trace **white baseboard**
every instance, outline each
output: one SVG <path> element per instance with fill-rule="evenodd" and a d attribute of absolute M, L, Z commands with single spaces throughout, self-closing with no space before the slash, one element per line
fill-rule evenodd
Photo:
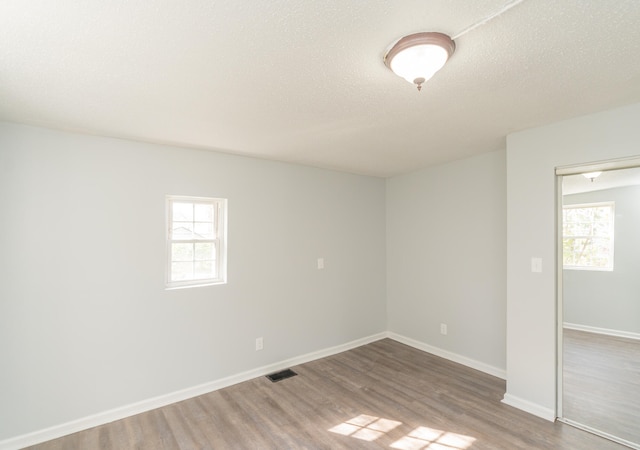
<path fill-rule="evenodd" d="M 502 402 L 508 405 L 519 409 L 549 421 L 554 422 L 556 418 L 555 410 L 544 407 L 540 405 L 506 393 L 503 398 Z"/>
<path fill-rule="evenodd" d="M 626 338 L 631 339 L 640 340 L 640 333 L 631 332 L 627 331 L 602 328 L 579 324 L 564 322 L 563 324 L 563 328 L 572 330 L 589 332 L 593 333 L 606 335 L 610 336 Z"/>
<path fill-rule="evenodd" d="M 383 332 L 333 347 L 313 352 L 227 377 L 141 401 L 44 429 L 0 441 L 0 450 L 14 450 L 37 444 L 118 420 L 151 410 L 211 392 L 255 378 L 289 367 L 302 364 L 349 350 L 388 337 L 387 332 Z"/>
<path fill-rule="evenodd" d="M 506 380 L 506 370 L 501 369 L 473 359 L 447 351 L 395 333 L 389 332 L 388 337 L 397 341 L 418 349 L 486 373 Z M 549 421 L 554 422 L 556 418 L 555 410 L 543 407 L 539 405 L 523 399 L 514 396 L 510 394 L 505 394 L 502 401 L 504 403 Z"/>
<path fill-rule="evenodd" d="M 392 332 L 388 332 L 388 337 L 392 339 L 412 347 L 443 358 L 472 368 L 502 379 L 506 379 L 506 370 L 498 368 L 482 362 L 445 350 L 430 345 Z"/>
<path fill-rule="evenodd" d="M 0 450 L 13 450 L 37 444 L 90 428 L 108 423 L 201 395 L 271 373 L 284 368 L 302 364 L 353 349 L 384 338 L 389 338 L 417 349 L 472 368 L 502 379 L 506 379 L 506 371 L 491 365 L 391 332 L 384 332 L 289 359 L 220 379 L 113 409 L 41 430 L 11 438 L 0 442 Z M 549 420 L 555 420 L 555 413 L 539 406 L 506 394 L 503 402 Z"/>

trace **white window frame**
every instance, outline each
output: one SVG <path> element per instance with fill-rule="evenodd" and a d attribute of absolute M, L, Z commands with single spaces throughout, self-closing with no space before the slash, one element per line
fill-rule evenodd
<path fill-rule="evenodd" d="M 172 289 L 222 284 L 226 283 L 227 277 L 226 263 L 227 257 L 227 199 L 219 198 L 196 197 L 172 195 L 166 195 L 166 272 L 165 285 L 166 289 Z M 183 280 L 173 280 L 172 268 L 173 258 L 172 252 L 173 244 L 180 243 L 213 243 L 215 255 L 214 264 L 214 277 L 198 278 Z M 173 233 L 173 203 L 186 203 L 212 205 L 214 209 L 214 217 L 211 223 L 213 227 L 213 233 L 211 237 L 204 238 L 196 236 L 194 232 L 192 239 L 175 239 Z M 196 264 L 195 253 L 192 262 Z"/>
<path fill-rule="evenodd" d="M 611 219 L 609 233 L 609 238 L 611 250 L 609 261 L 609 265 L 605 267 L 590 266 L 584 265 L 567 265 L 563 264 L 563 269 L 576 270 L 603 271 L 613 271 L 614 267 L 614 251 L 615 247 L 614 243 L 615 231 L 615 202 L 611 201 L 606 202 L 589 203 L 577 204 L 571 204 L 563 205 L 563 214 L 565 209 L 581 209 L 601 207 L 606 206 L 611 208 Z M 568 237 L 577 238 L 588 239 L 593 237 L 593 235 L 575 236 L 572 235 Z M 562 236 L 562 242 L 563 244 L 566 237 L 563 231 Z M 563 219 L 563 226 L 564 224 L 564 217 Z"/>

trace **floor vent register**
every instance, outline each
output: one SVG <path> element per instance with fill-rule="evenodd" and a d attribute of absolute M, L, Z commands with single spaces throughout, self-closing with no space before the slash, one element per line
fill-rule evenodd
<path fill-rule="evenodd" d="M 297 375 L 297 373 L 296 373 L 290 369 L 286 369 L 281 371 L 270 374 L 266 376 L 269 380 L 273 382 L 277 382 Z"/>

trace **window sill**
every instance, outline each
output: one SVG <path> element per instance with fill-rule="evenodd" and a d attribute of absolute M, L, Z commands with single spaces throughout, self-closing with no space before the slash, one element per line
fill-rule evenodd
<path fill-rule="evenodd" d="M 224 281 L 217 281 L 200 283 L 194 284 L 190 284 L 171 286 L 165 286 L 165 290 L 169 291 L 170 290 L 176 290 L 192 288 L 211 286 L 222 285 L 227 283 L 226 280 Z"/>

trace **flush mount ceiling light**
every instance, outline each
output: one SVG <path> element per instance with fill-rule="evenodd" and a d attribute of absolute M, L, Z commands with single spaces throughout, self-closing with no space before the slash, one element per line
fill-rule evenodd
<path fill-rule="evenodd" d="M 441 69 L 455 50 L 455 43 L 450 37 L 444 34 L 435 32 L 420 32 L 403 37 L 390 47 L 384 57 L 385 65 L 395 73 L 409 82 L 417 85 L 418 92 L 420 91 L 423 83 L 431 78 L 437 71 Z"/>
<path fill-rule="evenodd" d="M 594 172 L 584 173 L 582 174 L 585 178 L 590 179 L 591 182 L 595 182 L 594 181 L 597 177 L 601 175 L 602 172 L 600 171 L 596 171 L 598 172 Z"/>

